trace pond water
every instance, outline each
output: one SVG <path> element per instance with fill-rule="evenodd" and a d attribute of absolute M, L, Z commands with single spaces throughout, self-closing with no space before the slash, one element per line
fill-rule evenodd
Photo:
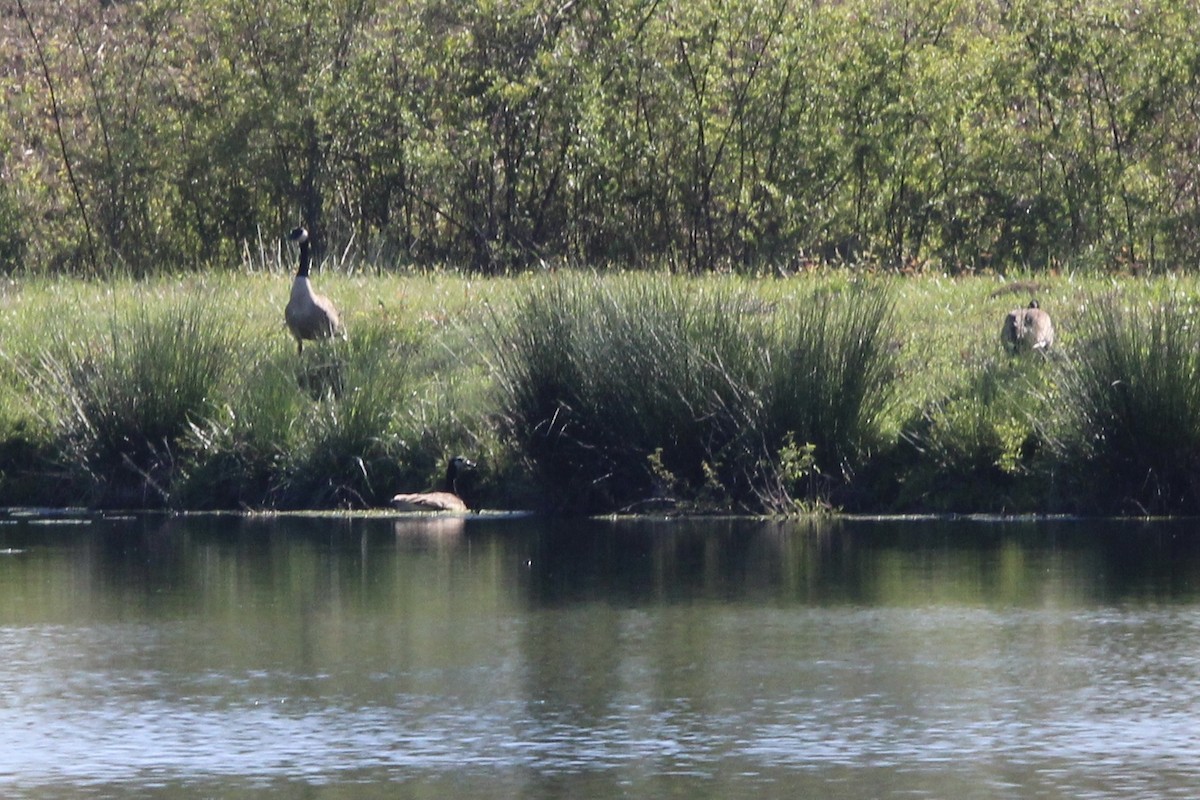
<path fill-rule="evenodd" d="M 1200 527 L 1194 522 L 847 520 L 822 522 L 470 519 L 32 516 L 0 513 L 0 797 L 17 798 L 169 797 L 174 798 L 605 798 L 628 797 L 1015 798 L 1192 797 L 1200 783 Z"/>

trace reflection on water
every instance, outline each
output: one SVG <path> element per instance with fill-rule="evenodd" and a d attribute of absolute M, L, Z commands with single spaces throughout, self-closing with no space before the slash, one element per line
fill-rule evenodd
<path fill-rule="evenodd" d="M 381 518 L 99 517 L 65 514 L 50 518 L 0 517 L 0 795 L 7 797 L 549 797 L 1191 797 L 1200 780 L 1200 539 L 1193 523 L 907 521 L 548 521 L 508 518 Z"/>

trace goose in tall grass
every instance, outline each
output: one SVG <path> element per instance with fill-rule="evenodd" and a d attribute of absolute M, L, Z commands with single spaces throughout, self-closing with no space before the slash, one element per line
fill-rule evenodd
<path fill-rule="evenodd" d="M 449 461 L 445 475 L 444 490 L 419 493 L 397 494 L 392 498 L 391 505 L 401 511 L 447 511 L 464 512 L 468 510 L 467 506 L 457 493 L 457 481 L 461 472 L 474 468 L 476 464 L 460 454 Z"/>
<path fill-rule="evenodd" d="M 287 326 L 297 342 L 298 354 L 302 354 L 304 341 L 331 337 L 341 333 L 341 325 L 338 313 L 329 299 L 313 291 L 309 277 L 311 260 L 309 234 L 305 227 L 297 227 L 288 237 L 299 244 L 299 264 L 292 286 L 290 298 L 285 309 L 285 318 Z"/>
<path fill-rule="evenodd" d="M 1002 340 L 1009 351 L 1015 353 L 1031 350 L 1044 352 L 1053 344 L 1055 337 L 1054 329 L 1049 315 L 1039 307 L 1037 299 L 1031 301 L 1028 307 L 1014 310 L 1007 315 L 1002 332 Z"/>

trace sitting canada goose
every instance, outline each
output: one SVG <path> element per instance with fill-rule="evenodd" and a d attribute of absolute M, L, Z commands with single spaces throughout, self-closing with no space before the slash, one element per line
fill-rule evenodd
<path fill-rule="evenodd" d="M 1006 348 L 1013 353 L 1031 350 L 1043 352 L 1053 344 L 1055 336 L 1053 326 L 1049 315 L 1039 308 L 1038 300 L 1032 300 L 1027 308 L 1013 310 L 1007 315 L 1002 332 L 1002 339 Z"/>
<path fill-rule="evenodd" d="M 398 494 L 392 498 L 391 505 L 399 510 L 412 511 L 456 511 L 461 512 L 469 510 L 457 493 L 457 480 L 461 471 L 475 468 L 476 464 L 459 454 L 449 461 L 445 475 L 445 490 L 420 493 Z"/>
<path fill-rule="evenodd" d="M 303 341 L 330 337 L 341 333 L 341 325 L 337 311 L 329 299 L 314 292 L 309 279 L 309 270 L 311 261 L 309 235 L 305 228 L 297 227 L 290 235 L 290 239 L 299 243 L 299 266 L 292 286 L 290 298 L 285 309 L 285 319 L 288 327 L 298 344 L 298 354 L 302 354 Z"/>

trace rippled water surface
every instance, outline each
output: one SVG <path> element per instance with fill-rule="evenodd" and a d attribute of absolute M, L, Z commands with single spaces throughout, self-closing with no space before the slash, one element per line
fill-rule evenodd
<path fill-rule="evenodd" d="M 1200 526 L 1193 522 L 983 521 L 696 522 L 279 518 L 39 516 L 0 514 L 0 796 L 12 798 L 733 797 L 1076 798 L 1193 797 L 1200 782 Z"/>

